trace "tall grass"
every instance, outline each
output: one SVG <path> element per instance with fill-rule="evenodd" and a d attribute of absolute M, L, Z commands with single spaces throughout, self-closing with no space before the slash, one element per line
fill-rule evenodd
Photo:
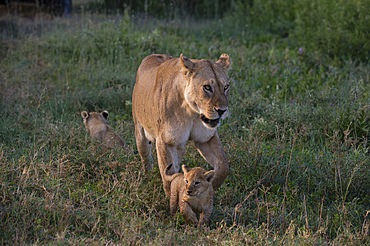
<path fill-rule="evenodd" d="M 285 38 L 294 46 L 300 48 L 301 55 L 307 53 L 318 53 L 324 56 L 330 56 L 331 59 L 335 58 L 341 61 L 353 59 L 368 62 L 370 54 L 370 34 L 369 30 L 370 20 L 370 2 L 366 0 L 350 1 L 315 0 L 313 1 L 308 0 L 292 1 L 294 0 L 282 1 L 265 0 L 263 1 L 237 0 L 233 2 L 233 9 L 229 13 L 230 17 L 237 29 L 244 26 L 246 31 L 257 32 L 259 36 L 266 36 L 266 31 L 273 35 Z"/>
<path fill-rule="evenodd" d="M 370 181 L 368 144 L 370 116 L 369 63 L 344 59 L 340 64 L 335 58 L 313 53 L 301 55 L 291 36 L 288 41 L 261 27 L 260 34 L 251 37 L 241 28 L 232 32 L 232 22 L 213 20 L 194 21 L 190 19 L 176 20 L 167 22 L 149 18 L 139 19 L 116 15 L 83 14 L 74 16 L 69 20 L 58 19 L 29 21 L 10 18 L 2 20 L 6 29 L 1 33 L 0 88 L 1 102 L 0 149 L 0 240 L 2 244 L 205 244 L 260 244 L 340 244 L 369 244 Z M 216 60 L 224 51 L 232 57 L 230 105 L 232 115 L 221 124 L 219 133 L 232 170 L 222 187 L 216 192 L 213 215 L 209 226 L 201 229 L 186 226 L 181 215 L 168 216 L 169 206 L 164 194 L 158 167 L 147 173 L 140 165 L 140 158 L 136 152 L 128 153 L 118 150 L 108 151 L 92 140 L 85 131 L 80 114 L 82 110 L 95 111 L 107 110 L 111 113 L 108 122 L 135 150 L 134 128 L 131 115 L 131 96 L 137 68 L 144 57 L 152 53 L 167 53 L 178 57 L 182 53 L 189 57 Z M 184 160 L 187 165 L 211 168 L 196 151 L 193 145 L 189 143 Z"/>

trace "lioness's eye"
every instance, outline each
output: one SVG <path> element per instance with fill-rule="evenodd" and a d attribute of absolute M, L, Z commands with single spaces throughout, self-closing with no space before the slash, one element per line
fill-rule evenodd
<path fill-rule="evenodd" d="M 201 183 L 197 181 L 196 180 L 195 185 L 199 185 Z"/>
<path fill-rule="evenodd" d="M 204 90 L 209 91 L 211 92 L 212 90 L 211 86 L 209 85 L 204 85 Z"/>
<path fill-rule="evenodd" d="M 229 85 L 225 85 L 224 89 L 225 91 L 229 89 Z"/>

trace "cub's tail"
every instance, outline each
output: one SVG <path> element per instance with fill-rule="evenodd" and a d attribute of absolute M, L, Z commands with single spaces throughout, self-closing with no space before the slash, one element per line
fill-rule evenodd
<path fill-rule="evenodd" d="M 170 174 L 170 171 L 173 164 L 169 164 L 166 169 L 165 173 L 164 178 L 166 181 L 171 182 L 176 178 L 183 175 L 184 174 L 180 173 Z"/>

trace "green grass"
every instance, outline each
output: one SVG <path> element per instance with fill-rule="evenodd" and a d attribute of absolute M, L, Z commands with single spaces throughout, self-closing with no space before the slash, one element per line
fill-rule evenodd
<path fill-rule="evenodd" d="M 293 40 L 286 40 L 269 31 L 258 35 L 252 30 L 233 30 L 231 22 L 212 20 L 195 21 L 188 19 L 165 22 L 153 19 L 131 19 L 126 16 L 109 16 L 94 14 L 74 15 L 70 20 L 56 19 L 50 20 L 36 19 L 32 21 L 9 17 L 2 19 L 0 77 L 0 244 L 121 244 L 188 245 L 192 244 L 221 245 L 282 245 L 316 245 L 320 244 L 349 245 L 369 245 L 370 205 L 369 133 L 370 119 L 370 98 L 369 63 L 348 59 L 341 62 L 319 51 L 300 53 Z M 139 155 L 135 152 L 108 151 L 91 140 L 84 128 L 80 112 L 108 110 L 110 114 L 109 124 L 135 150 L 134 127 L 131 115 L 131 96 L 137 70 L 142 58 L 153 53 L 166 53 L 177 57 L 182 53 L 189 57 L 216 60 L 224 52 L 232 57 L 230 105 L 232 115 L 220 125 L 219 133 L 231 168 L 228 178 L 215 195 L 214 210 L 209 227 L 195 228 L 184 225 L 182 216 L 170 217 L 168 201 L 164 195 L 158 166 L 146 174 L 141 166 Z M 183 162 L 189 165 L 210 168 L 197 152 L 193 144 L 189 143 Z"/>

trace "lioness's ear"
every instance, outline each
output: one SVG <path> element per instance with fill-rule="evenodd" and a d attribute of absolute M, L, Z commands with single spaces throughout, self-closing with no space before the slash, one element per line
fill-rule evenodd
<path fill-rule="evenodd" d="M 213 170 L 206 172 L 204 175 L 206 179 L 208 182 L 212 182 L 215 176 L 215 171 Z"/>
<path fill-rule="evenodd" d="M 192 71 L 194 69 L 195 65 L 190 59 L 182 55 L 181 53 L 180 58 L 181 64 L 183 69 L 188 71 Z"/>
<path fill-rule="evenodd" d="M 108 111 L 106 110 L 104 110 L 101 114 L 105 119 L 106 121 L 109 115 Z"/>
<path fill-rule="evenodd" d="M 83 119 L 87 119 L 89 117 L 89 113 L 85 111 L 83 111 L 82 110 L 81 115 Z"/>
<path fill-rule="evenodd" d="M 231 68 L 231 60 L 229 56 L 230 55 L 228 55 L 224 53 L 224 54 L 221 55 L 219 59 L 216 63 L 217 64 L 222 68 L 222 69 L 227 70 L 230 68 Z"/>
<path fill-rule="evenodd" d="M 182 169 L 184 173 L 185 173 L 189 172 L 192 168 L 188 166 L 184 165 L 182 165 Z"/>

